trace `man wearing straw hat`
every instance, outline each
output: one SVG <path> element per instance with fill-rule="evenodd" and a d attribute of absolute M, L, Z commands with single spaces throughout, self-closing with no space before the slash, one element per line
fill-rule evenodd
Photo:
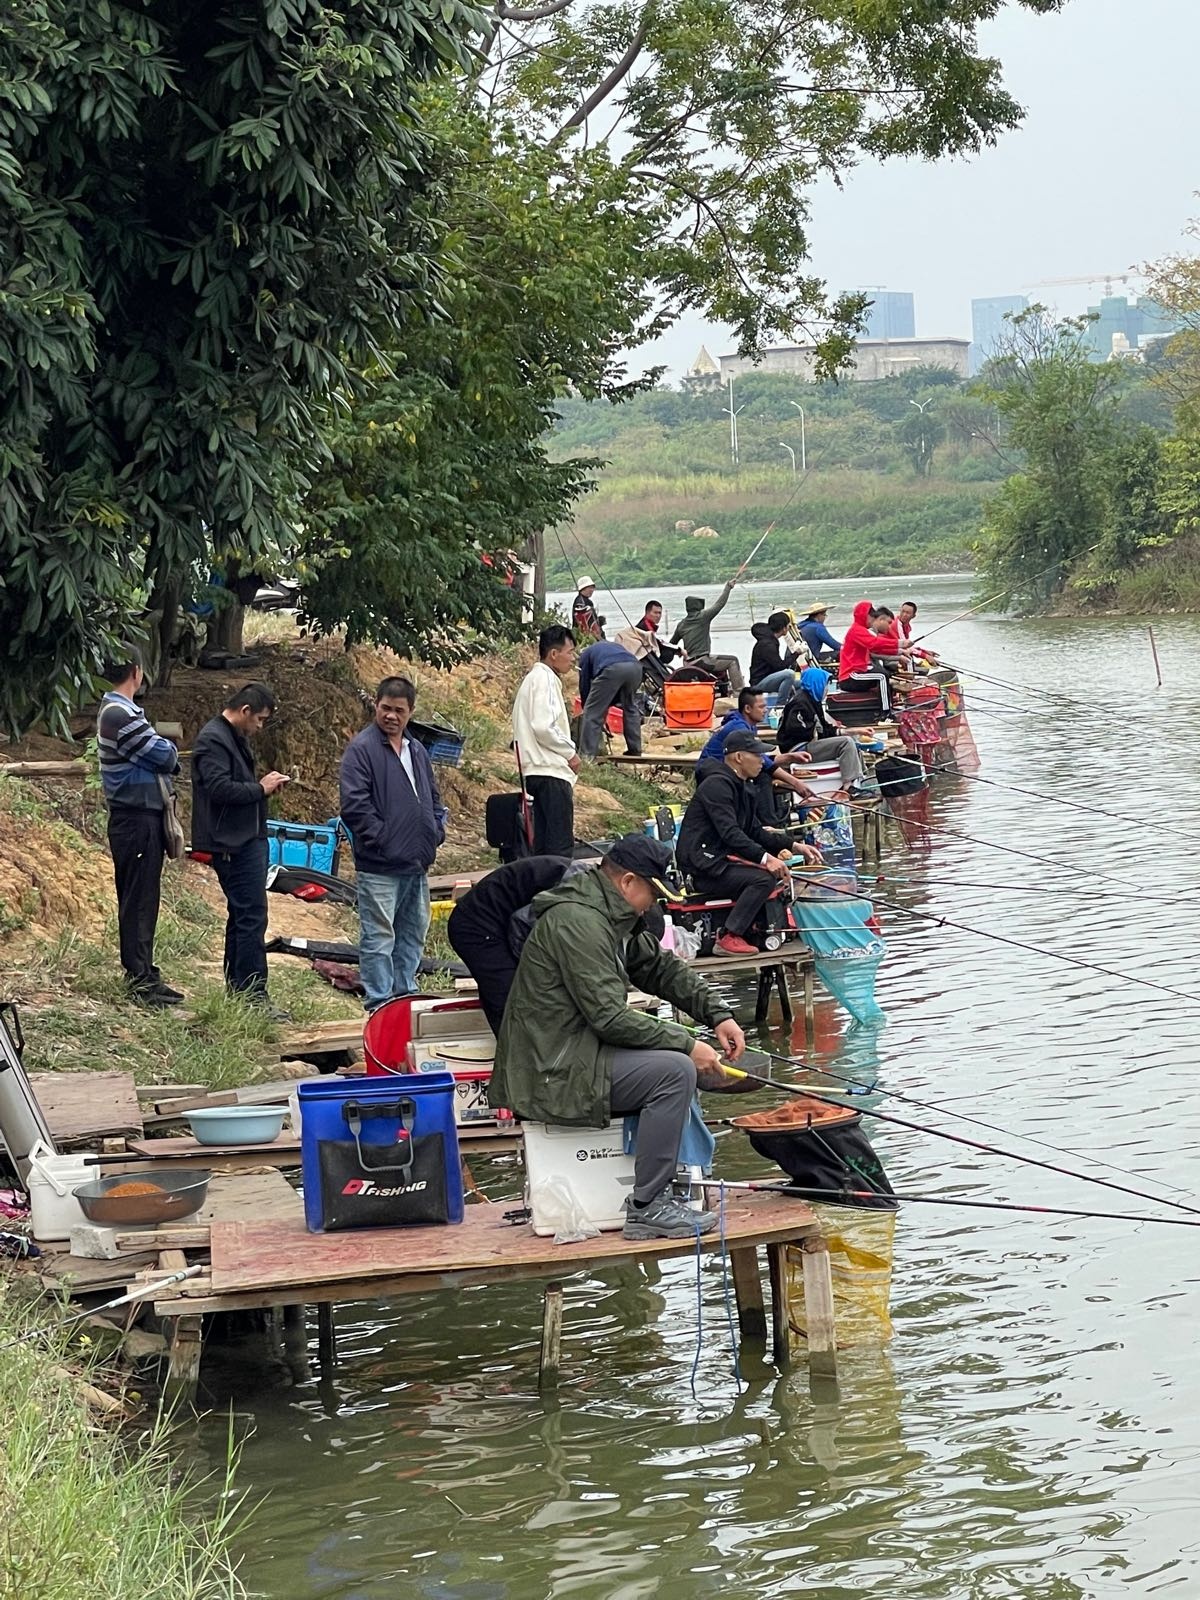
<path fill-rule="evenodd" d="M 830 633 L 825 624 L 825 619 L 830 607 L 826 602 L 816 602 L 804 611 L 798 630 L 815 661 L 821 660 L 822 653 L 836 657 L 840 651 L 840 641 Z"/>

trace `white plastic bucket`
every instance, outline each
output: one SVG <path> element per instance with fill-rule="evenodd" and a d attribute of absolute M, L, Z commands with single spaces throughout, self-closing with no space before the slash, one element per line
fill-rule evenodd
<path fill-rule="evenodd" d="M 94 1152 L 78 1152 L 65 1155 L 55 1154 L 39 1143 L 31 1153 L 27 1183 L 30 1202 L 33 1238 L 42 1241 L 67 1240 L 72 1227 L 88 1221 L 72 1191 L 90 1181 L 96 1174 L 96 1167 L 85 1164 L 90 1156 L 94 1160 Z"/>

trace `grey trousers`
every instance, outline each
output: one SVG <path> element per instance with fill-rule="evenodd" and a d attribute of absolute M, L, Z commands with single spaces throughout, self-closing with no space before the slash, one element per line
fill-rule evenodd
<path fill-rule="evenodd" d="M 811 741 L 804 747 L 814 761 L 837 761 L 843 785 L 855 785 L 861 782 L 863 777 L 862 759 L 857 745 L 851 737 L 844 735 L 837 735 Z M 804 763 L 790 769 L 803 781 Z"/>
<path fill-rule="evenodd" d="M 677 1170 L 679 1145 L 696 1088 L 696 1070 L 689 1056 L 677 1051 L 617 1049 L 613 1051 L 610 1107 L 616 1116 L 640 1113 L 635 1164 L 634 1200 L 647 1203 L 669 1186 Z"/>
<path fill-rule="evenodd" d="M 592 681 L 583 711 L 578 751 L 582 757 L 594 758 L 598 752 L 606 715 L 614 704 L 619 705 L 623 713 L 625 746 L 628 753 L 638 755 L 642 753 L 641 726 L 641 712 L 636 702 L 641 689 L 643 673 L 641 663 L 630 654 L 628 662 L 617 662 L 603 668 Z"/>
<path fill-rule="evenodd" d="M 745 685 L 744 677 L 739 660 L 736 656 L 710 653 L 690 659 L 689 664 L 697 667 L 718 677 L 724 675 L 728 676 L 731 692 L 737 695 Z"/>

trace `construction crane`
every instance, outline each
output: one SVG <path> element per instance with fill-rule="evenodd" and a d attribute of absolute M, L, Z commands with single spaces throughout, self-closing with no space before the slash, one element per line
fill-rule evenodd
<path fill-rule="evenodd" d="M 1049 287 L 1084 286 L 1090 287 L 1098 283 L 1103 283 L 1106 299 L 1112 296 L 1114 283 L 1126 285 L 1141 275 L 1131 270 L 1121 273 L 1099 273 L 1088 275 L 1041 280 L 1021 286 L 1024 290 Z"/>

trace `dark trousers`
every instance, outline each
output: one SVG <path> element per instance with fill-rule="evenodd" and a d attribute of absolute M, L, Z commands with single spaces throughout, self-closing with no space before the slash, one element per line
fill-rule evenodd
<path fill-rule="evenodd" d="M 637 755 L 642 754 L 641 715 L 638 699 L 642 683 L 642 665 L 631 656 L 628 662 L 617 662 L 603 668 L 592 680 L 583 710 L 579 742 L 579 754 L 593 760 L 598 752 L 607 714 L 612 705 L 619 705 L 623 714 L 623 730 L 627 753 Z"/>
<path fill-rule="evenodd" d="M 154 941 L 160 902 L 161 875 L 164 857 L 162 812 L 117 806 L 110 810 L 107 834 L 113 862 L 117 898 L 120 960 L 131 986 L 151 987 L 161 979 L 154 961 Z"/>
<path fill-rule="evenodd" d="M 762 911 L 779 881 L 775 875 L 763 868 L 740 862 L 729 862 L 716 871 L 692 874 L 695 886 L 703 894 L 732 899 L 735 903 L 726 917 L 723 932 L 742 938 Z"/>
<path fill-rule="evenodd" d="M 574 836 L 573 785 L 562 779 L 544 775 L 529 777 L 524 781 L 532 802 L 534 836 L 533 854 L 573 857 Z"/>
<path fill-rule="evenodd" d="M 213 853 L 212 865 L 226 899 L 228 910 L 224 955 L 225 981 L 230 990 L 265 993 L 267 986 L 267 968 L 265 941 L 268 920 L 266 880 L 268 865 L 268 843 L 266 839 L 257 839 L 231 853 Z"/>
<path fill-rule="evenodd" d="M 505 1007 L 516 974 L 517 964 L 506 939 L 491 925 L 473 916 L 461 906 L 456 906 L 451 912 L 447 925 L 447 936 L 452 948 L 466 965 L 477 985 L 481 1005 L 493 1033 L 499 1034 Z"/>

